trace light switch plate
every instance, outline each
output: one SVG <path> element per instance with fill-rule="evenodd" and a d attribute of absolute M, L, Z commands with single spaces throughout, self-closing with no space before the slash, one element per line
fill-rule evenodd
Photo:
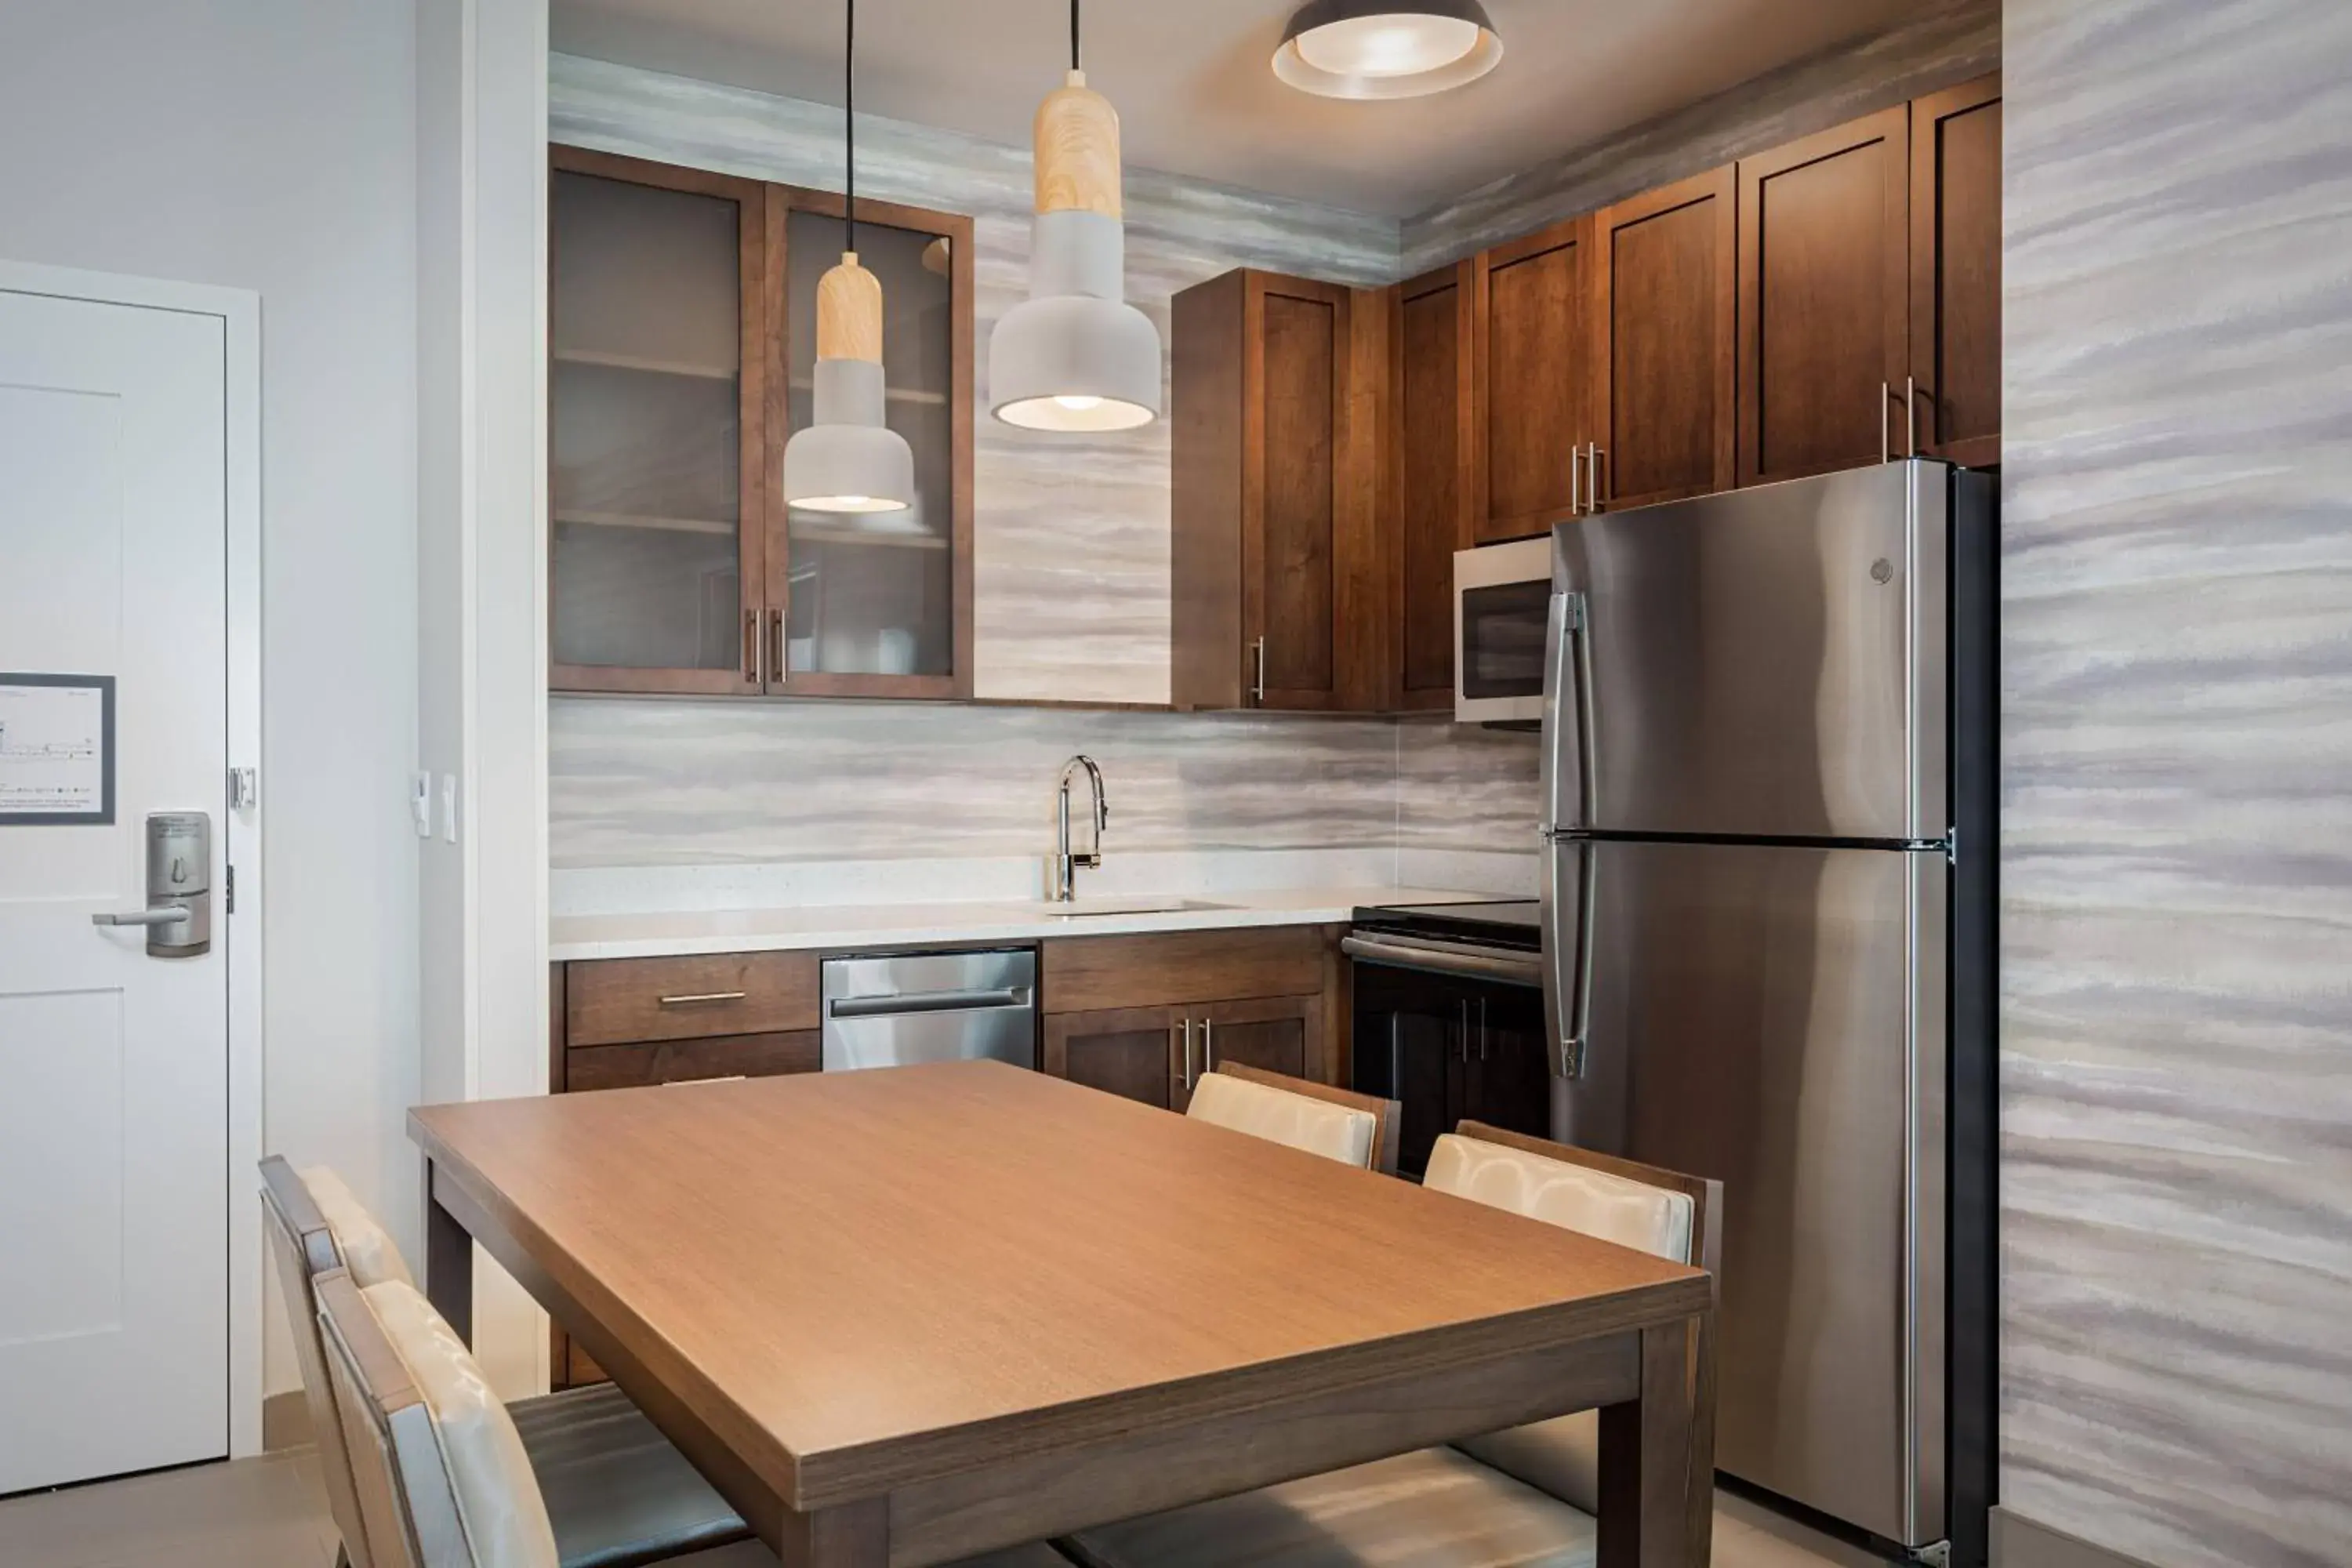
<path fill-rule="evenodd" d="M 415 830 L 419 837 L 430 839 L 432 830 L 432 776 L 429 772 L 421 770 L 413 773 L 410 802 Z"/>

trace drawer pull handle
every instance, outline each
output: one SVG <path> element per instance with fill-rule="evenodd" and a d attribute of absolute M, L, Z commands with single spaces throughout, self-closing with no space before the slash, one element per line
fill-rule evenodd
<path fill-rule="evenodd" d="M 679 1087 L 688 1085 L 748 1081 L 748 1075 L 737 1074 L 705 1078 L 682 1079 L 665 1080 L 662 1087 Z"/>
<path fill-rule="evenodd" d="M 658 998 L 658 1005 L 664 1007 L 732 1002 L 745 999 L 748 994 L 740 990 L 735 991 L 666 995 Z"/>

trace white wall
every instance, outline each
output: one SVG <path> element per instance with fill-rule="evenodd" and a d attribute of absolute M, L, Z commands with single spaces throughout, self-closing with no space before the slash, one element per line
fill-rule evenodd
<path fill-rule="evenodd" d="M 403 781 L 415 751 L 417 666 L 415 393 L 415 18 L 410 0 L 80 0 L 0 6 L 0 258 L 250 289 L 263 300 L 264 778 L 268 835 L 265 1142 L 298 1161 L 334 1163 L 411 1245 L 418 1233 L 415 1164 L 401 1122 L 417 1088 L 417 843 L 407 828 Z M 291 1361 L 273 1354 L 268 1385 L 293 1386 Z"/>
<path fill-rule="evenodd" d="M 422 765 L 460 781 L 457 840 L 439 833 L 424 852 L 420 910 L 424 1026 L 420 1099 L 428 1101 L 544 1093 L 547 1085 L 545 562 L 546 0 L 418 0 L 419 395 L 419 731 Z M 546 1320 L 517 1286 L 478 1252 L 473 1342 L 493 1382 L 509 1398 L 545 1388 Z"/>

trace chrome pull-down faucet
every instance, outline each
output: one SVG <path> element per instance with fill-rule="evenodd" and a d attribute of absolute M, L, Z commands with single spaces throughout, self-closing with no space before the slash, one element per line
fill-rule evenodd
<path fill-rule="evenodd" d="M 1062 770 L 1057 791 L 1057 851 L 1055 862 L 1052 901 L 1070 903 L 1075 898 L 1075 869 L 1097 868 L 1102 865 L 1102 835 L 1108 821 L 1107 796 L 1101 770 L 1091 758 L 1080 753 L 1070 758 Z M 1073 854 L 1071 839 L 1071 785 L 1074 775 L 1082 767 L 1088 778 L 1093 807 L 1092 847 L 1086 852 Z"/>

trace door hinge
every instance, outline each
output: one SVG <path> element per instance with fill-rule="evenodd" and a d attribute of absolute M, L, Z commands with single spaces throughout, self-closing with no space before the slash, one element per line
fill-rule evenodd
<path fill-rule="evenodd" d="M 234 767 L 229 770 L 229 803 L 232 810 L 251 809 L 257 802 L 257 771 L 252 767 Z"/>
<path fill-rule="evenodd" d="M 233 915 L 236 911 L 236 867 L 231 863 L 226 869 L 225 890 L 225 912 Z"/>

